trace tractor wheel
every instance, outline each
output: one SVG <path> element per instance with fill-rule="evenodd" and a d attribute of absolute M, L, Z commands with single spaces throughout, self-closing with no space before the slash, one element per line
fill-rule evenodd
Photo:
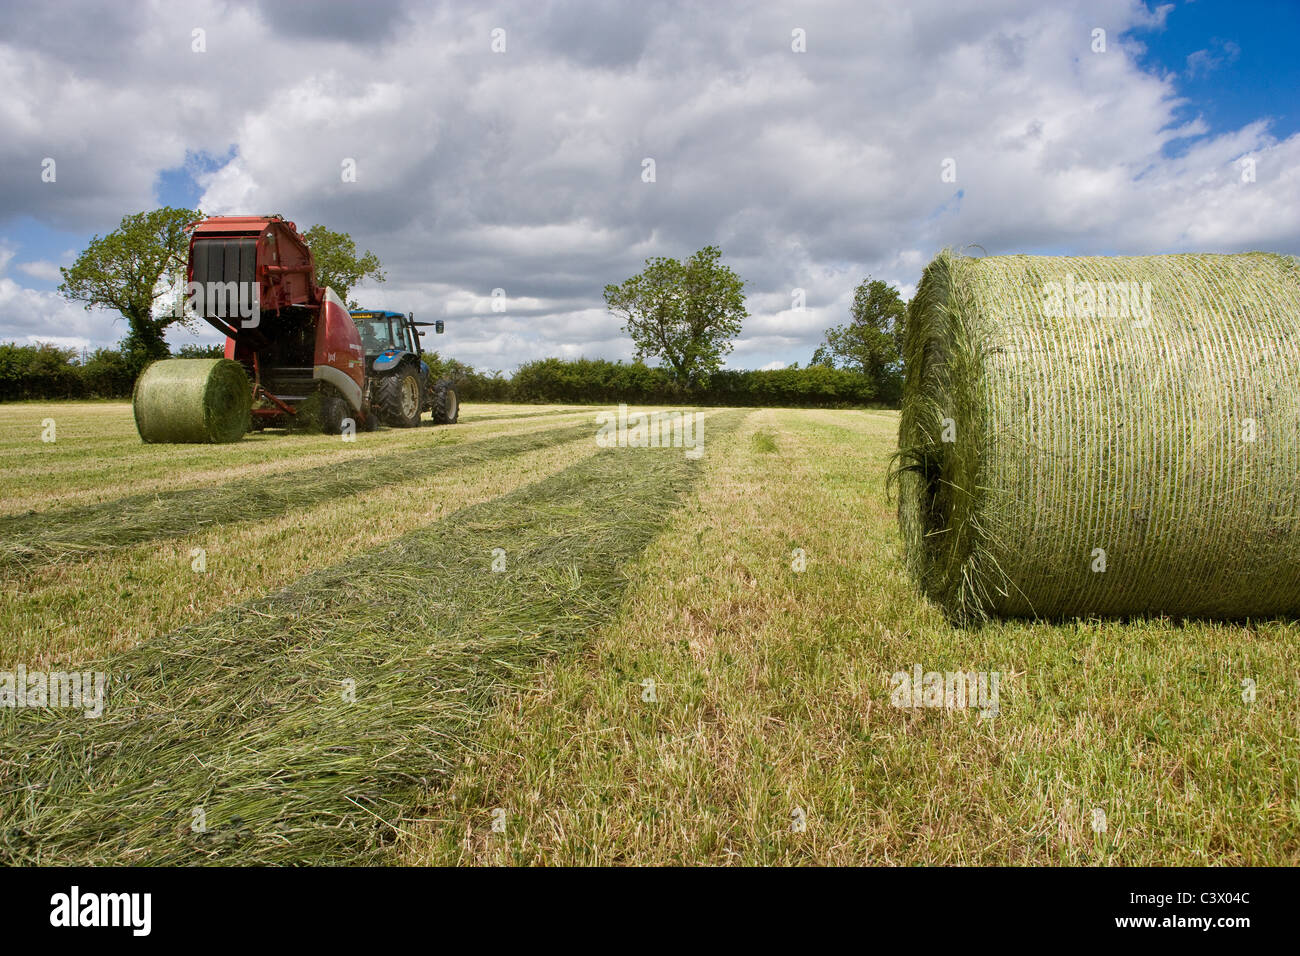
<path fill-rule="evenodd" d="M 432 417 L 434 424 L 453 424 L 457 422 L 459 411 L 459 402 L 457 394 L 451 384 L 443 382 L 438 384 L 435 388 L 432 404 Z"/>
<path fill-rule="evenodd" d="M 420 423 L 421 406 L 420 381 L 415 371 L 411 368 L 400 368 L 393 373 L 382 377 L 376 383 L 376 404 L 382 418 L 387 424 L 397 427 L 418 427 Z"/>
<path fill-rule="evenodd" d="M 353 417 L 352 410 L 345 399 L 333 388 L 326 387 L 321 389 L 319 411 L 319 424 L 324 433 L 334 435 L 341 434 L 344 420 Z"/>

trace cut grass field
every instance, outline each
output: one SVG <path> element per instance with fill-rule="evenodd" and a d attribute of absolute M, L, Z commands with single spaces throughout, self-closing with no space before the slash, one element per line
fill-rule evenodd
<path fill-rule="evenodd" d="M 350 448 L 325 436 L 266 435 L 238 444 L 229 470 L 213 448 L 137 445 L 126 405 L 0 406 L 0 456 L 22 476 L 4 489 L 15 522 L 31 507 L 52 518 L 142 493 L 129 476 L 138 468 L 161 497 L 244 481 L 264 489 L 320 467 L 376 468 L 379 459 L 408 460 L 411 473 L 323 497 L 308 495 L 255 521 L 236 516 L 88 553 L 42 552 L 50 559 L 2 578 L 3 669 L 104 668 L 114 681 L 103 718 L 56 711 L 0 710 L 0 861 L 8 862 L 849 863 L 1297 864 L 1300 846 L 1300 626 L 1288 621 L 1237 625 L 1165 621 L 1006 622 L 956 629 L 918 595 L 902 569 L 895 512 L 883 488 L 898 419 L 888 412 L 771 410 L 710 412 L 701 461 L 675 450 L 597 449 L 594 412 L 466 405 L 462 427 L 367 434 Z M 920 665 L 925 671 L 992 670 L 1001 675 L 999 713 L 891 706 L 891 675 Z M 58 421 L 58 443 L 40 443 L 40 421 Z M 16 525 L 12 538 L 37 540 L 39 525 Z M 205 548 L 206 571 L 191 571 L 191 549 Z M 205 808 L 206 833 L 191 831 L 193 808 Z M 444 453 L 479 445 L 491 454 L 450 458 Z M 504 548 L 506 571 L 492 572 L 492 547 Z M 354 679 L 355 703 L 338 690 Z"/>

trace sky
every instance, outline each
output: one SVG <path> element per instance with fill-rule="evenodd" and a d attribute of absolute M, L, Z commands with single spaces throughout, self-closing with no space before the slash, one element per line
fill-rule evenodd
<path fill-rule="evenodd" d="M 509 370 L 545 356 L 631 359 L 633 344 L 603 305 L 602 288 L 637 273 L 649 256 L 685 257 L 712 243 L 746 282 L 748 317 L 727 363 L 736 369 L 806 364 L 829 326 L 847 321 L 854 288 L 866 277 L 887 280 L 909 298 L 926 263 L 945 246 L 988 254 L 1142 254 L 1263 250 L 1300 255 L 1300 3 L 1028 0 L 806 3 L 592 2 L 440 3 L 137 2 L 4 2 L 0 22 L 0 340 L 93 348 L 115 344 L 126 332 L 121 318 L 62 299 L 57 271 L 125 215 L 165 204 L 216 214 L 282 213 L 303 229 L 320 222 L 380 256 L 388 278 L 353 290 L 362 307 L 395 309 L 447 325 L 433 347 L 476 368 Z M 219 341 L 216 331 L 179 332 L 169 341 Z"/>

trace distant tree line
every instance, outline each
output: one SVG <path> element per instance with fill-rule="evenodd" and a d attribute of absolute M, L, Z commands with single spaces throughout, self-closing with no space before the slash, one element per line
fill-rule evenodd
<path fill-rule="evenodd" d="M 639 361 L 627 363 L 600 359 L 565 360 L 550 358 L 524 363 L 508 379 L 501 372 L 481 373 L 455 362 L 442 364 L 439 373 L 456 381 L 462 400 L 571 404 L 610 404 L 614 403 L 826 407 L 859 407 L 877 404 L 873 382 L 861 373 L 823 366 L 769 370 L 719 370 L 689 385 L 678 381 L 669 368 L 649 366 Z"/>
<path fill-rule="evenodd" d="M 463 401 L 502 401 L 526 403 L 605 404 L 612 403 L 856 407 L 879 404 L 872 380 L 862 373 L 823 366 L 769 370 L 718 370 L 691 385 L 678 382 L 668 368 L 600 359 L 563 360 L 551 358 L 524 363 L 509 378 L 500 371 L 483 372 L 430 351 L 424 355 L 435 377 L 454 380 Z M 129 356 L 116 349 L 98 349 L 83 356 L 78 350 L 48 344 L 26 345 L 0 342 L 0 400 L 103 398 L 130 398 L 136 374 Z M 176 357 L 220 357 L 223 347 L 187 345 L 174 352 Z"/>

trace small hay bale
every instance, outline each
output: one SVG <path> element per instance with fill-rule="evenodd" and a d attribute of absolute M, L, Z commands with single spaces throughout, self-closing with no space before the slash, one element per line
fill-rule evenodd
<path fill-rule="evenodd" d="M 134 416 L 140 436 L 147 443 L 225 443 L 239 440 L 249 428 L 251 403 L 251 388 L 246 372 L 238 362 L 225 359 L 172 359 L 159 361 L 148 366 L 137 381 L 133 396 Z"/>
<path fill-rule="evenodd" d="M 903 347 L 907 368 L 894 470 L 907 563 L 924 592 L 956 618 L 1166 615 L 1178 618 L 1241 619 L 1300 615 L 1300 268 L 1294 258 L 1262 253 L 1105 258 L 1010 256 L 975 259 L 944 252 L 927 267 L 908 313 Z"/>

